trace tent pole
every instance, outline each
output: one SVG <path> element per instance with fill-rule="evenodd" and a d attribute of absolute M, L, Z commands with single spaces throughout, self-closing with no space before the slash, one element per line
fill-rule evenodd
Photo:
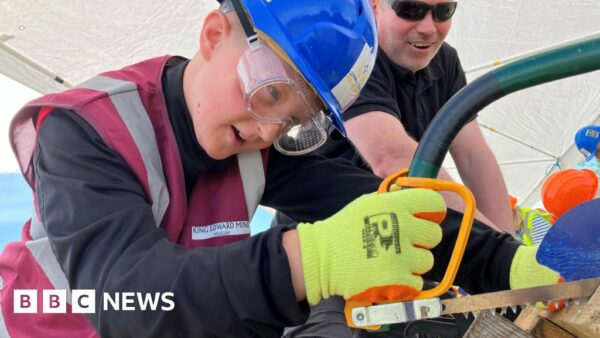
<path fill-rule="evenodd" d="M 556 162 L 556 159 L 550 158 L 539 158 L 535 159 L 519 160 L 510 161 L 506 161 L 498 162 L 498 164 L 503 165 L 507 165 L 528 164 L 533 163 L 552 162 Z M 457 169 L 457 165 L 447 165 L 449 166 L 444 165 L 443 168 L 446 169 Z"/>
<path fill-rule="evenodd" d="M 5 41 L 6 41 L 13 37 L 2 34 L 4 35 L 0 35 L 0 49 L 19 61 L 24 64 L 34 69 L 38 72 L 42 74 L 52 80 L 68 88 L 72 88 L 74 86 L 67 81 L 66 81 L 54 73 L 32 60 L 16 50 L 6 44 Z M 22 83 L 26 86 L 28 84 Z"/>
<path fill-rule="evenodd" d="M 557 160 L 560 158 L 558 156 L 542 149 L 535 147 L 519 139 L 504 132 L 502 132 L 495 128 L 484 124 L 483 123 L 479 123 L 481 127 L 482 127 L 494 133 L 496 133 L 504 137 L 517 143 L 527 147 L 533 150 L 548 156 L 555 160 Z"/>
<path fill-rule="evenodd" d="M 551 50 L 559 48 L 572 44 L 589 40 L 600 37 L 600 31 L 593 33 L 555 44 L 527 52 L 513 56 L 500 60 L 495 60 L 490 63 L 487 63 L 482 65 L 476 66 L 465 71 L 466 74 L 483 70 L 502 65 L 507 63 L 525 58 L 533 55 L 542 53 Z"/>

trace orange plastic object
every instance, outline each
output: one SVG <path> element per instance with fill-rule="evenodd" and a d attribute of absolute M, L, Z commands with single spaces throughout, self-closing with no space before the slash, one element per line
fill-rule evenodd
<path fill-rule="evenodd" d="M 556 219 L 561 217 L 565 213 L 577 205 L 590 200 L 594 198 L 598 188 L 598 178 L 592 170 L 586 169 L 566 169 L 554 173 L 547 178 L 542 187 L 542 199 L 545 209 L 553 214 Z"/>
<path fill-rule="evenodd" d="M 511 207 L 511 208 L 515 208 L 516 204 L 517 206 L 518 201 L 519 200 L 515 197 L 509 194 L 509 203 Z"/>
<path fill-rule="evenodd" d="M 426 188 L 438 191 L 450 191 L 459 194 L 465 202 L 465 207 L 464 214 L 448 266 L 441 282 L 433 289 L 419 291 L 416 295 L 410 293 L 404 292 L 405 296 L 401 296 L 395 299 L 387 300 L 379 302 L 380 304 L 397 302 L 408 300 L 434 298 L 443 294 L 449 290 L 452 286 L 464 253 L 474 218 L 476 208 L 475 199 L 471 191 L 467 188 L 459 183 L 430 178 L 406 177 L 408 173 L 408 169 L 403 169 L 385 178 L 379 186 L 378 193 L 384 193 L 397 190 L 400 188 Z M 362 300 L 354 300 L 351 298 L 346 301 L 345 312 L 347 323 L 350 327 L 356 327 L 351 319 L 352 309 L 359 307 L 374 305 L 374 302 Z M 374 326 L 370 327 L 361 327 L 361 329 L 374 330 L 379 330 L 381 326 Z M 382 290 L 383 293 L 389 293 L 388 290 Z M 371 291 L 374 295 L 378 292 Z"/>

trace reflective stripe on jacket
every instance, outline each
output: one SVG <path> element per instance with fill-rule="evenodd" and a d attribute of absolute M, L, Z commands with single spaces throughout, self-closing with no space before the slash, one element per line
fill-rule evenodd
<path fill-rule="evenodd" d="M 228 169 L 199 177 L 190 197 L 186 199 L 185 186 L 180 157 L 164 102 L 161 83 L 163 68 L 169 57 L 161 57 L 142 62 L 120 70 L 101 74 L 64 93 L 51 94 L 30 102 L 16 115 L 11 124 L 10 135 L 21 169 L 35 196 L 34 168 L 32 158 L 35 145 L 36 130 L 32 120 L 37 116 L 37 127 L 54 107 L 72 110 L 81 116 L 96 130 L 108 147 L 121 155 L 143 187 L 152 210 L 157 227 L 161 227 L 172 241 L 189 248 L 221 245 L 245 238 L 250 235 L 249 221 L 256 210 L 264 189 L 267 151 L 240 154 Z M 1 299 L 0 336 L 23 337 L 39 336 L 50 337 L 87 337 L 96 335 L 92 327 L 82 314 L 71 314 L 71 305 L 67 304 L 67 314 L 42 314 L 42 301 L 38 301 L 38 314 L 13 314 L 13 290 L 18 289 L 36 289 L 40 298 L 45 289 L 65 289 L 70 300 L 69 284 L 51 247 L 34 199 L 34 212 L 31 219 L 25 223 L 21 241 L 8 244 L 0 257 Z"/>

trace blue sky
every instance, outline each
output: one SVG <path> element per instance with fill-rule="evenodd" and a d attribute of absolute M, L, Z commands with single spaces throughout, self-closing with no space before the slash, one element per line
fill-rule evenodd
<path fill-rule="evenodd" d="M 20 231 L 24 222 L 28 219 L 32 209 L 32 198 L 27 184 L 18 171 L 18 165 L 9 143 L 9 139 L 8 134 L 10 121 L 19 108 L 28 101 L 40 95 L 40 94 L 0 74 L 0 116 L 0 249 L 3 249 L 6 243 L 20 239 Z"/>
<path fill-rule="evenodd" d="M 4 248 L 5 244 L 11 241 L 20 239 L 20 231 L 24 222 L 28 219 L 32 209 L 32 196 L 27 184 L 23 178 L 19 173 L 5 173 L 0 175 L 0 248 Z"/>
<path fill-rule="evenodd" d="M 32 196 L 28 186 L 20 173 L 4 173 L 0 175 L 0 249 L 3 249 L 6 244 L 12 241 L 19 240 L 22 226 L 26 220 L 30 217 L 32 210 Z M 251 223 L 252 232 L 255 233 L 265 230 L 269 225 L 272 218 L 271 212 L 260 207 Z"/>

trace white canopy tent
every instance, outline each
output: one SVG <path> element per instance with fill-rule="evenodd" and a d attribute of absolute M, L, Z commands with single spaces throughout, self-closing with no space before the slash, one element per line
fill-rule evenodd
<path fill-rule="evenodd" d="M 0 0 L 0 72 L 42 94 L 64 89 L 101 71 L 117 68 L 150 57 L 165 54 L 174 54 L 191 57 L 197 49 L 197 39 L 204 14 L 218 5 L 214 0 L 151 1 L 121 1 L 111 0 L 95 1 L 55 0 L 50 2 L 37 0 Z M 487 140 L 498 158 L 510 192 L 524 205 L 534 205 L 540 198 L 538 189 L 554 163 L 565 169 L 573 166 L 582 158 L 572 146 L 573 135 L 580 126 L 600 121 L 600 71 L 590 73 L 527 89 L 503 98 L 484 109 L 479 116 Z M 462 0 L 453 21 L 453 27 L 448 39 L 458 50 L 469 81 L 491 69 L 493 60 L 509 60 L 527 53 L 574 40 L 600 35 L 600 0 Z M 444 165 L 456 176 L 452 162 L 448 160 Z M 12 94 L 3 92 L 0 99 Z"/>

